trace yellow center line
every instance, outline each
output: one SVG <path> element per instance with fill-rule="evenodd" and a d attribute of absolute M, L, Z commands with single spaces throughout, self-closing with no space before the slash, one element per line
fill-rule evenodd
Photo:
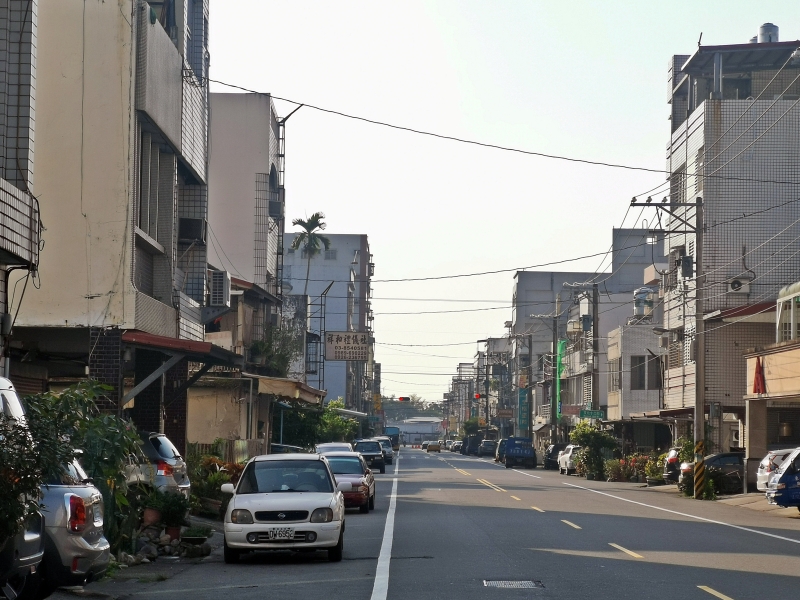
<path fill-rule="evenodd" d="M 506 492 L 506 490 L 486 480 L 481 479 L 477 479 L 477 481 L 481 482 L 483 484 L 488 486 L 496 491 L 502 492 Z"/>
<path fill-rule="evenodd" d="M 520 501 L 521 499 L 515 496 L 511 495 L 510 497 L 515 500 Z"/>
<path fill-rule="evenodd" d="M 581 527 L 567 520 L 562 520 L 562 522 L 576 529 L 582 529 Z"/>
<path fill-rule="evenodd" d="M 457 468 L 454 469 L 456 470 L 462 474 L 469 476 L 471 476 L 471 474 L 461 469 Z"/>
<path fill-rule="evenodd" d="M 541 513 L 544 513 L 545 511 L 535 506 L 531 506 L 532 509 L 537 511 Z"/>
<path fill-rule="evenodd" d="M 643 556 L 627 549 L 621 546 L 614 543 L 609 543 L 609 545 L 633 557 L 638 558 L 644 558 Z"/>
<path fill-rule="evenodd" d="M 700 589 L 722 600 L 733 600 L 732 598 L 713 589 L 707 586 L 696 586 Z"/>

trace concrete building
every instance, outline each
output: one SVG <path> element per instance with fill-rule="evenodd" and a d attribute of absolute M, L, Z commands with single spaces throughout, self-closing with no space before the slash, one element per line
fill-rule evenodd
<path fill-rule="evenodd" d="M 308 258 L 304 250 L 293 250 L 290 246 L 296 234 L 287 232 L 284 237 L 285 252 L 283 273 L 284 293 L 302 294 L 308 277 L 309 329 L 320 340 L 309 343 L 306 358 L 307 384 L 327 391 L 326 399 L 344 398 L 346 408 L 364 412 L 372 408 L 373 382 L 372 361 L 374 345 L 370 279 L 374 274 L 374 266 L 366 234 L 337 234 L 327 235 L 331 242 L 330 248 Z M 363 332 L 369 336 L 371 349 L 368 361 L 338 361 L 325 359 L 322 341 L 324 332 Z"/>
<path fill-rule="evenodd" d="M 669 267 L 663 283 L 665 325 L 670 340 L 665 380 L 665 412 L 693 416 L 696 396 L 706 409 L 709 450 L 726 449 L 725 423 L 745 419 L 745 402 L 741 392 L 746 386 L 745 349 L 774 343 L 774 309 L 777 290 L 796 280 L 800 261 L 795 249 L 800 232 L 800 206 L 796 201 L 796 179 L 800 164 L 800 108 L 795 100 L 800 96 L 800 64 L 793 58 L 798 42 L 778 42 L 777 26 L 765 24 L 751 43 L 698 47 L 692 55 L 674 56 L 670 62 L 668 99 L 671 104 L 671 135 L 667 148 L 667 167 L 670 173 L 669 194 L 674 217 L 669 219 L 666 245 Z M 696 198 L 702 198 L 704 217 L 701 266 L 695 273 L 698 251 Z M 697 286 L 703 288 L 703 309 L 697 311 Z M 698 368 L 703 368 L 704 390 L 696 387 Z M 704 330 L 702 340 L 696 335 L 699 316 Z"/>
<path fill-rule="evenodd" d="M 41 226 L 38 202 L 30 192 L 34 179 L 34 143 L 37 29 L 37 2 L 13 0 L 0 6 L 0 54 L 2 61 L 0 76 L 0 267 L 4 273 L 0 283 L 0 373 L 10 378 L 21 393 L 34 393 L 44 390 L 38 370 L 17 361 L 12 364 L 8 354 L 7 335 L 13 326 L 14 314 L 25 300 L 23 291 L 35 276 L 39 259 Z M 9 287 L 19 286 L 14 305 L 9 304 Z"/>
<path fill-rule="evenodd" d="M 527 271 L 516 272 L 515 278 L 513 315 L 509 330 L 513 343 L 513 382 L 517 391 L 516 412 L 528 401 L 533 401 L 534 426 L 537 446 L 544 446 L 552 440 L 551 396 L 552 392 L 554 340 L 567 340 L 567 323 L 571 308 L 578 310 L 581 305 L 578 299 L 581 293 L 597 282 L 600 295 L 600 373 L 607 371 L 605 339 L 610 331 L 625 322 L 629 309 L 624 307 L 630 302 L 633 291 L 641 286 L 643 270 L 664 252 L 662 235 L 643 229 L 613 229 L 612 236 L 610 273 Z M 573 382 L 572 397 L 565 389 L 565 400 L 579 404 L 578 387 L 583 395 L 592 396 L 591 373 L 587 371 L 586 359 L 591 359 L 591 353 L 584 352 L 569 359 L 574 363 L 571 371 L 561 375 L 579 377 Z M 606 385 L 604 376 L 598 391 L 599 406 L 606 406 Z M 517 416 L 517 435 L 527 435 L 526 423 Z M 573 425 L 574 418 L 565 420 L 565 426 Z M 592 313 L 579 311 L 581 316 Z M 584 336 L 582 343 L 589 339 Z"/>
<path fill-rule="evenodd" d="M 181 450 L 185 444 L 186 400 L 190 362 L 206 367 L 236 364 L 236 355 L 205 342 L 203 309 L 207 306 L 207 242 L 208 0 L 171 0 L 150 4 L 140 0 L 124 0 L 112 3 L 49 2 L 38 5 L 36 121 L 38 174 L 31 191 L 40 198 L 46 245 L 40 263 L 40 284 L 26 294 L 13 344 L 16 353 L 42 370 L 42 380 L 53 386 L 89 376 L 111 386 L 102 408 L 118 412 L 127 409 L 140 429 L 164 431 Z"/>

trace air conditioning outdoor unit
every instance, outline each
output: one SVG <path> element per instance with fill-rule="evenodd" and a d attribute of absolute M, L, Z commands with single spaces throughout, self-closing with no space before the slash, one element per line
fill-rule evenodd
<path fill-rule="evenodd" d="M 180 242 L 189 243 L 206 244 L 206 220 L 202 218 L 190 218 L 180 217 L 178 225 L 178 237 Z"/>
<path fill-rule="evenodd" d="M 216 307 L 230 307 L 231 285 L 231 280 L 230 273 L 226 271 L 211 271 L 209 282 L 209 306 Z"/>
<path fill-rule="evenodd" d="M 751 280 L 744 278 L 734 278 L 727 281 L 727 293 L 746 294 L 750 294 L 750 286 Z"/>
<path fill-rule="evenodd" d="M 670 337 L 668 336 L 660 336 L 659 339 L 659 347 L 662 348 L 669 348 L 670 342 Z"/>
<path fill-rule="evenodd" d="M 282 219 L 284 215 L 284 203 L 279 200 L 270 200 L 268 208 L 269 216 L 274 219 Z"/>

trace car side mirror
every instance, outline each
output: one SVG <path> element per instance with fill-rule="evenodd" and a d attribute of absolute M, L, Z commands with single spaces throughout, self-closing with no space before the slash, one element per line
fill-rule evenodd
<path fill-rule="evenodd" d="M 348 482 L 339 482 L 336 486 L 337 491 L 346 492 L 348 492 L 352 490 L 352 485 Z"/>
<path fill-rule="evenodd" d="M 367 475 L 372 474 L 372 470 L 368 469 L 365 470 L 365 475 Z"/>
<path fill-rule="evenodd" d="M 235 488 L 234 490 L 234 485 L 231 483 L 224 483 L 226 484 L 222 484 L 221 488 L 220 488 L 222 493 L 227 494 L 234 494 Z"/>

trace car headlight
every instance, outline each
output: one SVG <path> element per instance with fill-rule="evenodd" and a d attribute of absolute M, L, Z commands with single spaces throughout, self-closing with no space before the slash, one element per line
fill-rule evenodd
<path fill-rule="evenodd" d="M 332 509 L 328 508 L 319 508 L 314 510 L 310 518 L 310 523 L 325 523 L 329 522 L 333 520 L 333 513 Z"/>
<path fill-rule="evenodd" d="M 237 509 L 232 511 L 231 516 L 231 522 L 238 524 L 253 524 L 253 517 L 249 510 L 241 509 Z"/>

